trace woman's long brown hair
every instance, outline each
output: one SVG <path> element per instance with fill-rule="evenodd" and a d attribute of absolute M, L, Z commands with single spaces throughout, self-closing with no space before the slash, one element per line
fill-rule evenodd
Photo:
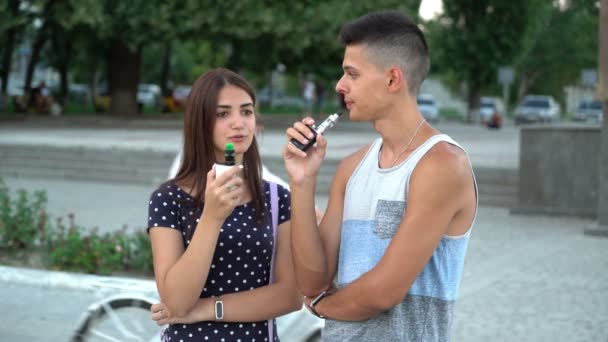
<path fill-rule="evenodd" d="M 247 81 L 241 76 L 227 69 L 219 68 L 208 71 L 196 80 L 187 99 L 184 121 L 184 131 L 183 160 L 178 172 L 173 181 L 177 183 L 186 183 L 191 187 L 191 193 L 197 202 L 203 205 L 206 186 L 206 176 L 216 162 L 213 141 L 213 128 L 215 124 L 219 93 L 222 88 L 228 85 L 232 85 L 243 89 L 252 99 L 254 106 L 256 102 L 255 93 Z M 244 154 L 243 160 L 244 172 L 246 183 L 252 195 L 252 199 L 258 221 L 265 222 L 264 192 L 262 186 L 262 166 L 257 141 L 254 135 L 250 148 Z"/>

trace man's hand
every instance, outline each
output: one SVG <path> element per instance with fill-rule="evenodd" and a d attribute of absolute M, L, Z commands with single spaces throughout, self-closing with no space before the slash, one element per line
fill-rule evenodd
<path fill-rule="evenodd" d="M 302 151 L 289 142 L 294 139 L 305 145 L 313 135 L 310 126 L 314 124 L 314 119 L 308 117 L 299 122 L 294 123 L 293 127 L 288 128 L 286 132 L 288 141 L 283 150 L 283 156 L 285 161 L 285 165 L 291 182 L 299 184 L 307 180 L 314 179 L 319 170 L 325 155 L 326 147 L 326 139 L 320 134 L 316 136 L 316 144 L 305 152 Z"/>

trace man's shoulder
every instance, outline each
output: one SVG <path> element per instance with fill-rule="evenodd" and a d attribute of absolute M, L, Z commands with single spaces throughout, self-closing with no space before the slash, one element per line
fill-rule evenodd
<path fill-rule="evenodd" d="M 338 167 L 338 171 L 344 172 L 345 171 L 350 171 L 348 174 L 349 176 L 363 159 L 371 147 L 372 143 L 368 143 L 356 151 L 345 157 L 341 160 Z"/>
<path fill-rule="evenodd" d="M 468 156 L 462 148 L 447 141 L 441 141 L 431 148 L 420 161 L 417 167 L 417 172 L 426 178 L 445 177 L 455 179 L 469 177 L 472 171 L 470 161 Z"/>
<path fill-rule="evenodd" d="M 468 156 L 462 148 L 447 141 L 440 141 L 434 146 L 429 150 L 424 159 L 432 164 L 437 164 L 445 166 L 451 166 L 464 165 L 468 167 L 470 165 Z"/>

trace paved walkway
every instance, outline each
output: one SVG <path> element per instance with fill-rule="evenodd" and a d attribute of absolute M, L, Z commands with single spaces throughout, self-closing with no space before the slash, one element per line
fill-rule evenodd
<path fill-rule="evenodd" d="M 453 342 L 533 342 L 544 341 L 559 342 L 608 341 L 608 239 L 587 237 L 582 230 L 592 222 L 587 220 L 511 215 L 504 208 L 481 208 L 472 234 L 456 311 Z M 88 303 L 98 298 L 88 290 L 88 276 L 79 280 L 61 273 L 37 272 L 0 266 L 0 294 L 5 312 L 10 312 L 0 323 L 0 341 L 59 341 L 65 338 Z"/>
<path fill-rule="evenodd" d="M 156 124 L 151 127 L 142 122 L 142 127 L 90 126 L 79 126 L 75 127 L 57 126 L 42 127 L 38 125 L 19 123 L 0 123 L 0 144 L 12 145 L 19 144 L 36 146 L 43 145 L 63 147 L 71 147 L 78 146 L 95 148 L 149 150 L 167 152 L 176 152 L 181 146 L 181 131 L 175 121 L 168 121 L 164 127 L 162 122 Z M 470 155 L 473 165 L 478 166 L 517 169 L 519 164 L 519 129 L 513 126 L 507 126 L 500 130 L 489 130 L 480 126 L 473 126 L 456 123 L 440 123 L 436 127 L 463 145 Z M 368 123 L 354 123 L 346 121 L 337 123 L 326 135 L 328 142 L 327 159 L 341 159 L 375 139 L 378 135 Z M 263 157 L 278 157 L 285 142 L 285 130 L 292 122 L 287 122 L 281 127 L 275 121 L 259 138 L 260 149 Z"/>
<path fill-rule="evenodd" d="M 585 220 L 534 216 L 511 216 L 507 209 L 481 207 L 472 236 L 456 313 L 453 341 L 608 341 L 608 239 L 594 238 L 583 235 L 583 230 L 593 222 Z M 66 277 L 56 273 L 31 273 L 20 269 L 0 267 L 0 297 L 7 316 L 0 323 L 0 341 L 36 341 L 63 340 L 87 304 L 96 298 L 86 295 L 82 281 L 60 281 Z M 35 179 L 7 178 L 6 182 L 11 188 L 46 189 L 49 195 L 49 211 L 55 215 L 76 214 L 76 222 L 88 227 L 99 226 L 103 230 L 115 230 L 126 224 L 136 229 L 144 229 L 147 199 L 152 189 L 145 186 Z M 66 127 L 44 128 L 13 123 L 0 125 L 0 144 L 22 143 L 112 148 L 178 150 L 181 134 L 176 124 L 165 127 L 131 128 L 102 127 L 98 128 Z M 474 165 L 502 168 L 517 168 L 519 135 L 516 128 L 510 127 L 497 131 L 448 123 L 439 125 L 440 129 L 451 135 L 469 151 Z M 345 124 L 328 133 L 328 158 L 340 158 L 374 138 L 374 134 Z M 262 155 L 278 155 L 285 138 L 280 128 L 267 129 L 261 140 Z M 323 208 L 327 197 L 317 196 L 317 204 Z"/>

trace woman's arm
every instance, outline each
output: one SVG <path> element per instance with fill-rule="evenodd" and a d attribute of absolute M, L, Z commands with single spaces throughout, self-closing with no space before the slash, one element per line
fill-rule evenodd
<path fill-rule="evenodd" d="M 211 170 L 207 175 L 207 188 L 205 192 L 205 207 L 186 250 L 183 246 L 182 237 L 178 230 L 163 227 L 150 229 L 150 236 L 154 261 L 154 273 L 161 300 L 169 310 L 178 316 L 184 316 L 196 305 L 206 281 L 213 257 L 222 224 L 233 210 L 243 192 L 242 186 L 244 181 L 239 177 L 234 177 L 239 171 L 238 167 L 234 167 L 215 179 L 215 171 Z"/>
<path fill-rule="evenodd" d="M 224 307 L 224 321 L 231 322 L 251 322 L 267 320 L 298 310 L 302 307 L 302 297 L 298 292 L 295 285 L 295 278 L 293 273 L 290 246 L 290 221 L 282 223 L 278 228 L 277 252 L 275 258 L 276 279 L 273 283 L 253 290 L 234 293 L 221 296 Z M 166 304 L 155 304 L 152 308 L 152 317 L 160 325 L 171 323 L 190 323 L 202 321 L 211 321 L 215 319 L 213 298 L 200 298 L 191 311 L 184 315 L 175 314 Z"/>

